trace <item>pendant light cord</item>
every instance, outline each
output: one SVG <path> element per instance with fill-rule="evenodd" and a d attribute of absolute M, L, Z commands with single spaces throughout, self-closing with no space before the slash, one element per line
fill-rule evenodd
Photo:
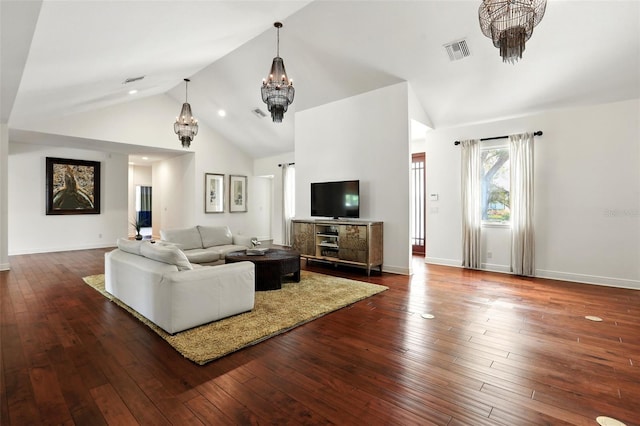
<path fill-rule="evenodd" d="M 188 84 L 190 81 L 191 80 L 186 78 L 184 79 L 185 83 L 185 103 L 188 103 Z"/>

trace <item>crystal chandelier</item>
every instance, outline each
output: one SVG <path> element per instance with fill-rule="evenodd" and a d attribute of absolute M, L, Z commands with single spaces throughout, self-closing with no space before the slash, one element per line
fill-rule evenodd
<path fill-rule="evenodd" d="M 275 22 L 274 25 L 277 29 L 277 55 L 273 60 L 270 72 L 267 79 L 263 79 L 261 91 L 262 99 L 267 105 L 272 117 L 272 122 L 282 122 L 283 117 L 289 106 L 294 101 L 295 90 L 293 86 L 293 81 L 287 77 L 283 60 L 279 55 L 279 30 L 283 24 L 279 22 Z"/>
<path fill-rule="evenodd" d="M 508 62 L 513 64 L 522 58 L 522 54 L 525 49 L 525 44 L 530 38 L 533 32 L 533 28 L 541 21 L 544 15 L 546 6 L 546 0 L 483 0 L 482 4 L 479 9 L 479 19 L 481 28 L 484 35 L 492 39 L 494 46 L 499 49 L 504 62 Z"/>
<path fill-rule="evenodd" d="M 182 143 L 182 148 L 189 148 L 191 142 L 198 132 L 198 121 L 193 117 L 190 104 L 187 101 L 187 86 L 190 80 L 185 78 L 185 103 L 183 103 L 181 111 L 174 124 L 174 131 L 178 136 L 179 139 Z"/>

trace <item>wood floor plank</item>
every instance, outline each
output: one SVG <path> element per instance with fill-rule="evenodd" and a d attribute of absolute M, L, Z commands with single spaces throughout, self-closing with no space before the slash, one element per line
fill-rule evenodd
<path fill-rule="evenodd" d="M 61 385 L 51 364 L 44 367 L 35 367 L 30 369 L 30 378 L 33 389 L 34 397 L 39 411 L 42 418 L 53 424 L 63 424 L 73 419 L 62 393 Z"/>
<path fill-rule="evenodd" d="M 91 388 L 90 392 L 105 419 L 108 424 L 137 425 L 139 424 L 115 390 L 109 383 L 92 389 Z"/>
<path fill-rule="evenodd" d="M 307 425 L 330 424 L 329 420 L 320 415 L 280 389 L 267 382 L 259 377 L 254 376 L 243 383 L 246 387 L 254 393 L 266 396 L 271 403 L 287 413 L 288 419 L 293 419 L 298 424 Z"/>
<path fill-rule="evenodd" d="M 214 405 L 211 402 L 201 395 L 198 396 L 187 401 L 185 404 L 197 417 L 200 423 L 209 425 L 211 424 L 232 426 L 236 424 Z M 194 424 L 192 421 L 188 424 Z"/>
<path fill-rule="evenodd" d="M 104 249 L 10 256 L 11 271 L 0 271 L 0 423 L 4 426 L 31 424 L 262 424 L 481 425 L 593 425 L 598 414 L 616 418 L 630 426 L 640 425 L 640 291 L 468 270 L 424 264 L 422 259 L 414 259 L 412 277 L 375 272 L 369 277 L 359 269 L 301 262 L 303 269 L 389 286 L 389 290 L 201 367 L 185 359 L 145 325 L 81 281 L 83 276 L 104 273 Z M 584 315 L 601 315 L 603 323 L 588 322 Z M 436 317 L 427 321 L 420 314 L 431 313 Z"/>
<path fill-rule="evenodd" d="M 215 407 L 229 419 L 236 424 L 260 424 L 260 417 L 250 409 L 235 399 L 213 381 L 207 381 L 198 387 L 199 392 Z"/>

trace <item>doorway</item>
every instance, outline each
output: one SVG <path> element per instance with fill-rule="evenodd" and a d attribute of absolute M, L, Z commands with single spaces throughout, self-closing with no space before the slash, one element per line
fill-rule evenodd
<path fill-rule="evenodd" d="M 136 220 L 143 224 L 140 233 L 144 238 L 151 238 L 152 234 L 152 186 L 147 186 L 137 185 L 135 192 L 135 200 Z"/>
<path fill-rule="evenodd" d="M 412 154 L 411 175 L 411 204 L 410 208 L 411 212 L 411 236 L 412 254 L 425 256 L 426 250 L 425 237 L 426 221 L 425 211 L 426 205 L 425 194 L 426 188 L 425 183 L 426 177 L 425 168 L 426 164 L 425 157 L 425 152 Z"/>

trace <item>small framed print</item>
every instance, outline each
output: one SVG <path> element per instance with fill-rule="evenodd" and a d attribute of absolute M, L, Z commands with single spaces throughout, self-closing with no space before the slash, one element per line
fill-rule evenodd
<path fill-rule="evenodd" d="M 230 175 L 229 186 L 230 190 L 229 191 L 229 210 L 231 213 L 236 212 L 247 212 L 247 177 L 238 175 Z"/>
<path fill-rule="evenodd" d="M 205 213 L 224 213 L 224 174 L 209 173 L 205 173 Z"/>
<path fill-rule="evenodd" d="M 95 214 L 100 214 L 100 162 L 46 157 L 46 215 L 62 215 Z"/>

